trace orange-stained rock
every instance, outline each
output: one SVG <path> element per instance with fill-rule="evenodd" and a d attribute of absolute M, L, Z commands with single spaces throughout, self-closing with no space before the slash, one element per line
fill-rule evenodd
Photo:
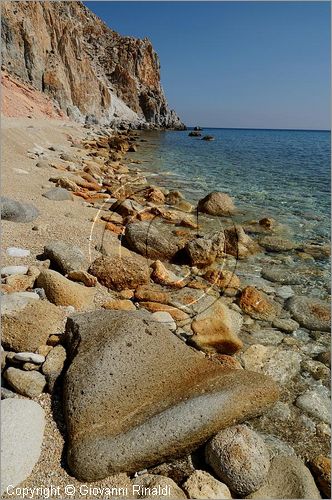
<path fill-rule="evenodd" d="M 105 303 L 101 306 L 105 309 L 114 310 L 125 310 L 127 311 L 136 310 L 136 308 L 132 301 L 123 299 L 124 300 L 119 299 L 117 300 L 111 300 Z"/>
<path fill-rule="evenodd" d="M 163 303 L 167 303 L 169 295 L 166 290 L 164 290 L 161 286 L 157 285 L 148 284 L 148 285 L 139 286 L 135 291 L 135 299 L 139 301 L 156 302 Z"/>
<path fill-rule="evenodd" d="M 331 459 L 322 455 L 317 455 L 314 459 L 310 460 L 309 465 L 317 484 L 321 492 L 324 496 L 324 498 L 331 498 Z"/>
<path fill-rule="evenodd" d="M 154 302 L 146 302 L 142 301 L 141 303 L 140 301 L 140 307 L 144 308 L 150 311 L 151 312 L 164 311 L 169 312 L 169 313 L 175 321 L 180 321 L 189 319 L 189 315 L 183 311 L 175 307 L 165 304 Z"/>
<path fill-rule="evenodd" d="M 237 275 L 233 272 L 228 270 L 219 269 L 213 269 L 208 271 L 204 274 L 204 278 L 212 284 L 217 286 L 222 289 L 232 288 L 233 289 L 238 289 L 240 286 L 240 280 Z"/>
<path fill-rule="evenodd" d="M 277 315 L 281 309 L 280 305 L 268 299 L 266 295 L 262 292 L 258 291 L 255 287 L 249 286 L 242 291 L 241 296 L 239 300 L 239 305 L 244 312 L 250 316 L 256 319 L 264 320 L 269 321 L 273 320 Z"/>

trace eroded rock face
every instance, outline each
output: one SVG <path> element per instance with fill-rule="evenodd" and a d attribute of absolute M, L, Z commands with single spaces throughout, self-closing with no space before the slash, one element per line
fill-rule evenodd
<path fill-rule="evenodd" d="M 153 320 L 148 312 L 98 311 L 91 313 L 76 315 L 68 319 L 66 337 L 70 365 L 65 375 L 64 386 L 64 408 L 68 433 L 68 463 L 74 475 L 81 479 L 92 481 L 108 476 L 117 471 L 133 472 L 185 454 L 196 448 L 221 429 L 260 412 L 277 398 L 278 392 L 275 384 L 267 377 L 242 370 L 226 370 L 187 346 L 162 324 Z"/>
<path fill-rule="evenodd" d="M 147 123 L 157 127 L 182 128 L 183 125 L 174 111 L 169 109 L 160 82 L 160 69 L 159 60 L 148 38 L 143 40 L 121 36 L 109 28 L 85 6 L 80 2 L 47 2 L 22 2 L 15 4 L 8 2 L 2 3 L 2 64 L 8 71 L 45 92 L 59 103 L 61 109 L 71 117 L 79 121 L 97 122 L 125 121 L 137 125 Z"/>

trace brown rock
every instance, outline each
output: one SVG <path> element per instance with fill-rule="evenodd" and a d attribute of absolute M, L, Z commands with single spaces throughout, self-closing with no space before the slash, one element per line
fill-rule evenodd
<path fill-rule="evenodd" d="M 134 257 L 126 255 L 120 256 L 98 257 L 89 268 L 89 272 L 93 275 L 97 277 L 99 282 L 110 289 L 121 291 L 121 290 L 129 288 L 135 289 L 140 285 L 147 283 L 150 278 L 150 270 L 147 262 L 144 258 L 137 255 Z"/>
<path fill-rule="evenodd" d="M 253 255 L 261 251 L 261 249 L 257 243 L 251 238 L 247 235 L 241 226 L 234 226 L 224 230 L 225 242 L 225 250 L 227 254 L 232 255 L 240 259 L 244 258 L 250 255 Z"/>
<path fill-rule="evenodd" d="M 205 279 L 212 284 L 217 286 L 222 289 L 238 289 L 240 286 L 240 280 L 234 272 L 226 270 L 220 269 L 209 269 L 204 275 Z"/>
<path fill-rule="evenodd" d="M 91 289 L 73 282 L 64 277 L 58 272 L 50 270 L 43 270 L 38 277 L 36 282 L 38 287 L 44 288 L 47 298 L 53 303 L 57 305 L 69 306 L 70 305 L 80 310 L 87 308 L 93 304 L 94 295 L 95 291 Z"/>
<path fill-rule="evenodd" d="M 275 226 L 276 222 L 275 219 L 268 217 L 266 217 L 259 220 L 259 225 L 260 225 L 267 229 L 271 229 Z"/>
<path fill-rule="evenodd" d="M 244 312 L 253 318 L 261 320 L 271 321 L 275 318 L 281 308 L 276 303 L 272 303 L 263 292 L 258 291 L 255 287 L 249 286 L 243 290 L 239 301 L 239 305 Z"/>
<path fill-rule="evenodd" d="M 12 388 L 18 393 L 24 396 L 31 397 L 35 397 L 39 396 L 42 392 L 46 384 L 45 378 L 40 372 L 34 371 L 24 371 L 13 367 L 9 367 L 4 373 L 4 377 Z"/>
<path fill-rule="evenodd" d="M 222 256 L 225 250 L 225 240 L 223 232 L 221 232 L 211 237 L 205 237 L 197 238 L 188 242 L 185 248 L 187 254 L 190 262 L 192 266 L 203 267 L 207 266 L 213 263 L 217 258 Z"/>
<path fill-rule="evenodd" d="M 64 313 L 54 305 L 44 300 L 33 300 L 22 309 L 2 317 L 2 343 L 4 347 L 17 352 L 35 352 L 39 346 L 46 344 L 48 337 L 52 334 L 62 331 L 63 325 Z"/>
<path fill-rule="evenodd" d="M 191 327 L 194 333 L 193 337 L 191 337 L 191 341 L 202 350 L 209 352 L 217 352 L 227 354 L 232 354 L 241 349 L 243 344 L 237 335 L 239 333 L 242 323 L 242 319 L 240 315 L 234 311 L 229 309 L 224 303 L 217 299 L 212 304 L 197 315 L 192 322 Z"/>
<path fill-rule="evenodd" d="M 96 286 L 97 282 L 97 278 L 86 271 L 70 271 L 67 276 L 70 280 L 83 283 L 84 285 L 88 287 L 92 287 Z"/>
<path fill-rule="evenodd" d="M 331 498 L 331 459 L 322 455 L 318 455 L 313 459 L 309 463 L 309 467 L 321 492 L 324 496 L 324 498 Z"/>
<path fill-rule="evenodd" d="M 164 311 L 169 313 L 175 321 L 179 321 L 186 320 L 189 318 L 188 314 L 181 310 L 175 307 L 165 304 L 163 304 L 155 302 L 147 302 L 141 301 L 140 304 L 141 307 L 146 309 L 151 312 Z"/>
<path fill-rule="evenodd" d="M 235 212 L 235 207 L 232 198 L 228 194 L 216 191 L 209 194 L 204 198 L 199 201 L 198 206 L 199 211 L 206 213 L 210 215 L 229 216 Z"/>
<path fill-rule="evenodd" d="M 159 189 L 154 187 L 149 189 L 145 196 L 148 201 L 158 204 L 164 204 L 165 202 L 165 196 L 163 192 Z"/>
<path fill-rule="evenodd" d="M 123 299 L 130 299 L 134 297 L 134 291 L 130 289 L 125 289 L 121 291 L 120 291 L 118 295 Z"/>
<path fill-rule="evenodd" d="M 136 308 L 133 302 L 129 300 L 124 300 L 126 299 L 120 300 L 111 300 L 105 303 L 101 306 L 105 309 L 114 310 L 123 310 L 127 311 L 136 310 Z"/>
<path fill-rule="evenodd" d="M 172 272 L 167 269 L 158 259 L 151 266 L 153 270 L 151 277 L 155 282 L 160 284 L 177 288 L 181 288 L 185 286 L 186 282 L 184 278 L 181 278 L 177 276 Z"/>
<path fill-rule="evenodd" d="M 213 354 L 212 356 L 208 355 L 211 360 L 216 362 L 220 364 L 223 368 L 228 369 L 243 369 L 242 366 L 239 361 L 237 361 L 234 357 L 224 354 Z"/>
<path fill-rule="evenodd" d="M 66 351 L 64 347 L 60 345 L 57 345 L 49 352 L 47 356 L 45 361 L 42 366 L 42 373 L 45 375 L 49 391 L 52 393 L 56 382 L 62 371 L 65 363 L 66 357 Z"/>
<path fill-rule="evenodd" d="M 143 285 L 138 287 L 135 291 L 135 299 L 139 301 L 156 302 L 163 303 L 167 303 L 169 294 L 159 285 Z"/>

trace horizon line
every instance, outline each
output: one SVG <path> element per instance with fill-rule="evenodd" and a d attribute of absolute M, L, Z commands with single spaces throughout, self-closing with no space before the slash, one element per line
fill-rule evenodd
<path fill-rule="evenodd" d="M 260 127 L 222 127 L 212 126 L 194 125 L 195 126 L 189 125 L 188 124 L 187 129 L 193 129 L 198 126 L 199 127 L 203 129 L 214 129 L 235 130 L 258 130 L 279 131 L 298 131 L 319 132 L 331 132 L 331 129 L 313 129 L 307 128 L 309 129 L 299 128 L 276 128 L 266 127 L 268 128 Z"/>

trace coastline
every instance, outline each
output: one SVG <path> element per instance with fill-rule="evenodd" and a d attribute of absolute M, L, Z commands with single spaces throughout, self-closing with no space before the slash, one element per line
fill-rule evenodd
<path fill-rule="evenodd" d="M 3 120 L 3 195 L 25 202 L 32 202 L 41 213 L 34 222 L 23 224 L 7 221 L 3 221 L 3 248 L 18 247 L 30 250 L 30 256 L 21 258 L 3 255 L 3 266 L 19 265 L 42 266 L 42 261 L 37 259 L 51 241 L 61 240 L 81 248 L 89 267 L 101 255 L 97 248 L 106 244 L 111 248 L 111 255 L 119 255 L 119 234 L 124 233 L 128 224 L 139 221 L 174 230 L 177 239 L 187 241 L 196 236 L 197 230 L 210 238 L 213 227 L 232 228 L 234 224 L 231 217 L 202 216 L 202 220 L 211 220 L 210 225 L 196 228 L 195 208 L 188 200 L 174 195 L 173 204 L 166 201 L 168 195 L 156 186 L 146 186 L 135 151 L 144 148 L 144 133 L 131 132 L 121 137 L 113 150 L 104 147 L 103 140 L 114 137 L 111 131 L 96 127 L 85 128 L 70 122 L 10 118 Z M 190 290 L 202 290 L 216 299 L 220 296 L 226 305 L 242 317 L 243 326 L 239 334 L 243 347 L 234 355 L 196 347 L 204 355 L 218 363 L 269 375 L 281 386 L 281 400 L 260 416 L 250 420 L 249 425 L 264 436 L 272 454 L 297 455 L 309 465 L 317 454 L 328 455 L 330 437 L 326 420 L 315 409 L 316 402 L 300 406 L 296 404 L 301 395 L 311 392 L 316 394 L 323 409 L 329 404 L 326 393 L 330 368 L 318 357 L 328 351 L 329 337 L 327 332 L 318 328 L 309 329 L 299 325 L 295 330 L 284 325 L 286 320 L 294 320 L 284 307 L 289 289 L 298 285 L 290 283 L 282 276 L 274 282 L 255 274 L 255 252 L 248 251 L 239 261 L 237 251 L 222 257 L 222 272 L 227 271 L 232 273 L 220 287 L 214 277 L 212 283 L 204 278 L 212 263 L 202 267 L 163 260 L 162 266 L 149 283 L 155 283 L 169 291 L 184 288 L 177 283 L 185 281 Z M 64 423 L 60 414 L 54 421 L 54 413 L 61 412 L 60 396 L 43 393 L 34 399 L 46 410 L 47 424 L 41 456 L 31 476 L 23 482 L 23 486 L 81 484 L 66 472 L 62 465 Z M 98 281 L 95 285 L 94 301 L 84 310 L 96 310 L 108 303 L 108 309 L 127 307 L 129 301 L 137 308 L 142 309 L 142 301 L 132 294 L 110 289 Z M 78 193 L 73 195 L 73 184 L 66 188 L 74 200 L 53 201 L 42 196 L 56 185 L 65 186 L 60 177 L 80 181 Z M 246 287 L 254 287 L 263 301 L 279 310 L 279 314 L 265 315 L 265 311 L 253 311 L 253 303 L 240 301 Z M 130 487 L 130 480 L 125 473 L 97 482 L 98 486 Z M 119 194 L 120 199 L 129 197 L 136 203 L 123 209 L 123 201 L 115 211 L 122 219 L 113 216 L 108 198 Z M 266 227 L 257 220 L 253 225 L 259 235 L 278 236 L 278 224 L 266 223 Z M 176 328 L 175 334 L 191 346 L 192 328 L 187 323 Z M 287 260 L 286 256 L 295 249 L 286 249 L 273 256 L 278 265 Z M 267 268 L 272 258 L 266 250 L 257 250 L 257 254 L 266 259 Z M 245 246 L 255 246 L 254 230 Z M 100 168 L 106 163 L 105 178 L 100 177 Z M 3 291 L 13 293 L 9 288 L 3 283 Z M 148 264 L 159 259 L 147 257 Z M 90 167 L 84 177 L 83 166 Z M 64 315 L 70 315 L 73 310 L 66 310 Z M 238 279 L 229 286 L 235 275 Z M 47 163 L 37 167 L 42 160 Z M 299 334 L 294 337 L 293 332 L 298 330 Z M 135 195 L 130 188 L 133 183 Z M 6 367 L 12 362 L 8 358 Z"/>

